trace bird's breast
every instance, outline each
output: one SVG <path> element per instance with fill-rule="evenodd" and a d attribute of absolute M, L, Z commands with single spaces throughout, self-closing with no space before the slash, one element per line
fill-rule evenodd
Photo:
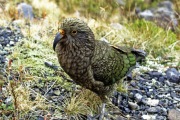
<path fill-rule="evenodd" d="M 62 49 L 60 53 L 58 55 L 58 59 L 61 66 L 64 70 L 72 79 L 76 81 L 76 80 L 80 79 L 83 74 L 85 73 L 90 62 L 90 60 L 89 56 L 88 56 L 83 52 L 85 51 L 77 50 L 68 50 L 68 49 L 65 51 Z"/>

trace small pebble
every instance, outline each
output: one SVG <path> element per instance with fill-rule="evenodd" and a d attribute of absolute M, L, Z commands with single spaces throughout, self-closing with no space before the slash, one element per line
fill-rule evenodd
<path fill-rule="evenodd" d="M 158 111 L 159 110 L 155 107 L 149 107 L 151 108 L 147 109 L 147 112 L 150 113 L 157 113 Z"/>
<path fill-rule="evenodd" d="M 142 115 L 142 119 L 145 120 L 156 120 L 156 115 Z"/>
<path fill-rule="evenodd" d="M 171 120 L 180 120 L 180 111 L 173 109 L 172 109 L 168 111 L 168 119 Z"/>
<path fill-rule="evenodd" d="M 166 71 L 167 79 L 171 82 L 176 83 L 180 83 L 180 73 L 174 68 L 170 68 Z"/>
<path fill-rule="evenodd" d="M 157 106 L 159 104 L 159 100 L 158 99 L 154 99 L 148 98 L 144 101 L 143 102 L 143 103 L 148 105 L 151 106 Z"/>
<path fill-rule="evenodd" d="M 141 94 L 137 93 L 135 95 L 135 99 L 137 102 L 141 102 L 141 101 L 143 97 Z"/>
<path fill-rule="evenodd" d="M 151 71 L 147 73 L 153 78 L 155 77 L 160 78 L 158 77 L 162 76 L 162 73 L 161 73 L 157 71 Z"/>
<path fill-rule="evenodd" d="M 136 110 L 138 107 L 138 105 L 137 104 L 132 102 L 128 102 L 128 104 L 132 110 Z"/>

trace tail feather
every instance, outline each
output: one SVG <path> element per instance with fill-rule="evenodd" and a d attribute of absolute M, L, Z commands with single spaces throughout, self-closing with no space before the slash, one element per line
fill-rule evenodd
<path fill-rule="evenodd" d="M 145 56 L 146 58 L 147 54 L 145 51 L 138 49 L 132 49 L 132 53 L 136 56 L 136 61 L 141 63 L 141 62 L 145 61 Z"/>
<path fill-rule="evenodd" d="M 111 45 L 111 47 L 112 47 L 120 52 L 128 54 L 129 53 L 133 53 L 134 54 L 136 58 L 136 62 L 137 62 L 141 63 L 145 61 L 145 56 L 146 58 L 147 54 L 145 51 L 138 49 L 130 48 L 122 46 L 115 46 Z"/>
<path fill-rule="evenodd" d="M 139 67 L 139 65 L 142 64 L 145 62 L 145 58 L 147 55 L 148 54 L 144 51 L 139 49 L 134 49 L 134 48 L 130 51 L 135 55 L 136 59 L 136 65 L 133 66 L 129 68 L 129 70 L 126 75 L 126 76 L 130 76 L 128 75 L 132 76 L 130 75 L 132 70 L 135 68 Z M 139 63 L 140 63 L 140 64 L 139 64 Z"/>

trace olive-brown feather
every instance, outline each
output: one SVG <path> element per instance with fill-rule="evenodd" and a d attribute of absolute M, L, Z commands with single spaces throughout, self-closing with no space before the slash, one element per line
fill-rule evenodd
<path fill-rule="evenodd" d="M 108 95 L 114 90 L 115 84 L 123 78 L 130 71 L 132 67 L 136 65 L 136 61 L 138 61 L 145 58 L 145 54 L 144 51 L 120 47 L 111 46 L 107 43 L 102 41 L 95 40 L 93 33 L 86 23 L 79 19 L 75 18 L 68 18 L 63 21 L 60 27 L 63 31 L 64 29 L 65 35 L 60 35 L 63 37 L 58 37 L 55 40 L 54 47 L 57 54 L 58 59 L 61 66 L 68 75 L 78 84 L 94 92 L 103 98 Z"/>

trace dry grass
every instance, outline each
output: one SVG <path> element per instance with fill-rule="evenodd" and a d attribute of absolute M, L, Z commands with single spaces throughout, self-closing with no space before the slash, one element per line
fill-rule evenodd
<path fill-rule="evenodd" d="M 97 113 L 100 103 L 101 105 L 101 101 L 100 99 L 97 95 L 86 89 L 83 89 L 80 93 L 76 93 L 72 94 L 73 95 L 69 98 L 71 99 L 67 99 L 65 104 L 64 105 L 65 113 L 68 117 L 68 119 L 69 119 L 73 118 L 79 120 L 77 119 L 83 118 L 83 115 L 87 115 L 92 114 L 92 115 L 96 113 Z"/>
<path fill-rule="evenodd" d="M 29 111 L 35 111 L 37 109 L 47 109 L 48 105 L 46 103 L 45 105 L 45 100 L 42 96 L 38 94 L 35 99 L 36 100 L 31 101 L 33 100 L 30 99 L 31 89 L 26 86 L 18 85 L 20 86 L 16 86 L 14 90 L 14 97 L 15 95 L 14 99 L 15 97 L 14 101 L 16 98 L 16 108 L 15 106 L 16 110 L 23 112 L 22 111 L 28 112 Z M 9 86 L 9 89 L 13 89 L 12 88 L 12 86 Z M 9 90 L 11 91 L 13 90 Z"/>

